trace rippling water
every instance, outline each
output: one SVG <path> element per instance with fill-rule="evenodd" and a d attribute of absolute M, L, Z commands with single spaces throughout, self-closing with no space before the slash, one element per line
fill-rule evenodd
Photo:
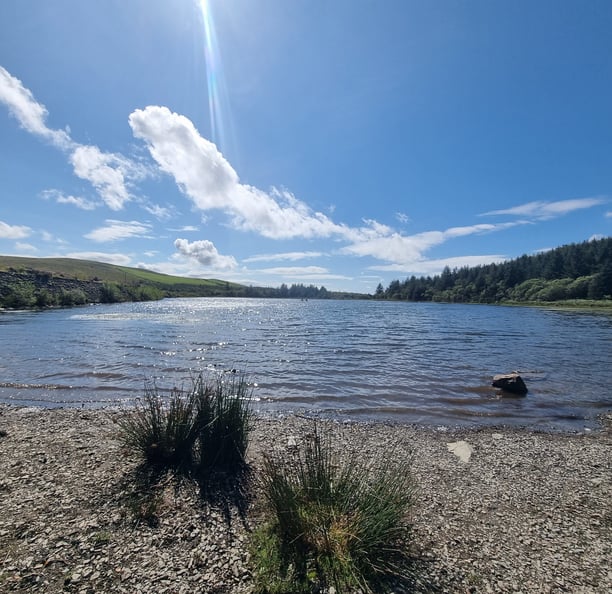
<path fill-rule="evenodd" d="M 508 424 L 578 430 L 594 425 L 594 416 L 612 407 L 612 316 L 582 312 L 486 306 L 359 301 L 311 301 L 208 298 L 166 300 L 148 303 L 104 305 L 40 312 L 0 313 L 0 401 L 40 406 L 100 406 L 131 401 L 142 393 L 145 382 L 154 381 L 161 390 L 190 385 L 196 373 L 246 372 L 254 386 L 255 407 L 262 411 L 309 410 L 353 418 L 383 419 L 437 425 Z M 520 370 L 530 390 L 525 398 L 500 397 L 490 385 L 493 374 Z"/>

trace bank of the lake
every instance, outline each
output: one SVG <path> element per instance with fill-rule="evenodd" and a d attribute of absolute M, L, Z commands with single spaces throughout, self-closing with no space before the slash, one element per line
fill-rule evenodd
<path fill-rule="evenodd" d="M 116 411 L 24 408 L 1 406 L 0 419 L 0 475 L 0 591 L 55 592 L 250 592 L 252 585 L 248 548 L 250 530 L 261 520 L 257 487 L 242 509 L 224 499 L 204 503 L 193 485 L 165 480 L 155 492 L 154 500 L 146 499 L 135 481 L 136 461 L 125 455 L 117 440 Z M 460 592 L 542 592 L 603 593 L 612 590 L 611 553 L 611 480 L 610 455 L 612 416 L 606 416 L 600 428 L 579 434 L 543 433 L 494 427 L 443 431 L 399 424 L 323 422 L 343 451 L 353 450 L 375 460 L 390 456 L 411 456 L 419 493 L 412 520 L 420 580 L 417 591 Z M 270 448 L 289 451 L 313 425 L 311 420 L 291 415 L 256 420 L 248 456 L 256 478 L 262 452 Z M 465 440 L 474 450 L 468 462 L 462 462 L 447 444 Z"/>

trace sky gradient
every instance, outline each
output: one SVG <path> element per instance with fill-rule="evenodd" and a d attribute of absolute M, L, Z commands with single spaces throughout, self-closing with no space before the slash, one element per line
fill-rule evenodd
<path fill-rule="evenodd" d="M 298 283 L 369 293 L 395 279 L 439 273 L 443 268 L 490 263 L 612 233 L 612 3 L 606 1 L 386 0 L 97 0 L 2 0 L 0 14 L 0 255 L 59 256 L 99 260 L 179 275 L 221 279 L 262 286 Z"/>

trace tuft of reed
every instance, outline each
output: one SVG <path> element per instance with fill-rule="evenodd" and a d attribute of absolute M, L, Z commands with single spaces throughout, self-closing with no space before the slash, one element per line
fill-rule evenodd
<path fill-rule="evenodd" d="M 197 434 L 198 472 L 200 476 L 205 477 L 212 473 L 236 474 L 246 465 L 245 458 L 249 440 L 249 434 L 252 428 L 252 413 L 250 405 L 250 389 L 244 375 L 219 376 L 214 382 L 204 382 L 201 376 L 194 383 L 194 396 L 197 412 Z"/>
<path fill-rule="evenodd" d="M 191 390 L 174 389 L 168 398 L 162 397 L 155 385 L 146 386 L 143 398 L 137 402 L 134 410 L 128 412 L 118 420 L 120 439 L 124 446 L 136 452 L 149 467 L 194 470 L 203 478 L 214 472 L 235 473 L 244 465 L 251 427 L 250 392 L 245 376 L 232 374 L 231 379 L 219 377 L 211 381 L 200 375 L 193 380 Z"/>
<path fill-rule="evenodd" d="M 185 467 L 191 464 L 193 448 L 197 434 L 197 425 L 196 404 L 193 391 L 187 393 L 175 388 L 167 399 L 163 398 L 154 384 L 145 386 L 144 397 L 138 401 L 133 411 L 128 412 L 118 420 L 120 439 L 125 446 L 136 451 L 147 465 L 162 468 L 174 468 Z"/>
<path fill-rule="evenodd" d="M 271 514 L 270 521 L 255 532 L 253 552 L 255 566 L 256 586 L 259 592 L 273 593 L 290 592 L 309 592 L 332 586 L 339 592 L 360 590 L 364 592 L 380 591 L 389 578 L 399 575 L 407 559 L 405 551 L 410 534 L 407 515 L 413 503 L 414 495 L 408 460 L 391 464 L 385 461 L 376 466 L 365 462 L 353 455 L 341 457 L 333 450 L 330 438 L 322 435 L 316 422 L 314 430 L 306 439 L 302 450 L 298 450 L 293 459 L 281 460 L 271 454 L 264 456 L 262 486 Z"/>

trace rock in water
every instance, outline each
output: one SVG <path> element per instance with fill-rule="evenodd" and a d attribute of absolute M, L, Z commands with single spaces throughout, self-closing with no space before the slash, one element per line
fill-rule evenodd
<path fill-rule="evenodd" d="M 524 381 L 518 373 L 512 373 L 510 374 L 494 375 L 492 385 L 503 390 L 514 394 L 521 395 L 527 394 L 528 390 Z"/>

